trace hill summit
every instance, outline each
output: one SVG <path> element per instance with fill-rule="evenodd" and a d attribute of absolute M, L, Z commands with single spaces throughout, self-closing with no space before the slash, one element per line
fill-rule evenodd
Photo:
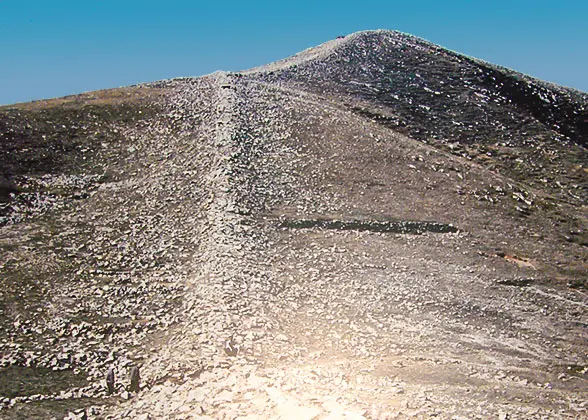
<path fill-rule="evenodd" d="M 0 108 L 0 335 L 0 416 L 4 418 L 366 418 L 580 418 L 586 414 L 588 358 L 587 307 L 588 94 L 552 84 L 445 49 L 410 35 L 384 30 L 354 33 L 253 70 L 168 80 Z"/>

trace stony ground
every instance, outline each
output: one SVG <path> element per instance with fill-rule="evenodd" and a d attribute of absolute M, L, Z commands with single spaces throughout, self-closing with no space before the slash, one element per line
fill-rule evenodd
<path fill-rule="evenodd" d="M 309 418 L 521 418 L 584 418 L 588 407 L 586 203 L 586 134 L 580 120 L 563 118 L 586 112 L 587 95 L 519 77 L 527 96 L 497 87 L 475 87 L 504 70 L 489 66 L 487 76 L 467 67 L 485 68 L 479 63 L 394 32 L 370 32 L 339 39 L 281 62 L 243 73 L 217 73 L 197 79 L 182 79 L 1 109 L 4 166 L 0 266 L 3 292 L 0 301 L 2 418 Z M 446 109 L 422 97 L 444 89 L 454 113 L 410 114 L 410 104 Z M 382 77 L 423 64 L 398 91 L 372 95 L 382 89 Z M 140 393 L 128 392 L 130 366 L 140 366 L 142 388 Z M 530 95 L 547 95 L 562 106 L 538 108 Z M 109 368 L 115 369 L 116 392 L 109 396 L 104 379 Z M 487 126 L 477 128 L 471 108 L 481 109 Z M 451 65 L 462 78 L 442 79 L 440 71 Z M 458 96 L 467 80 L 473 92 Z M 388 101 L 393 94 L 403 99 L 395 106 Z"/>

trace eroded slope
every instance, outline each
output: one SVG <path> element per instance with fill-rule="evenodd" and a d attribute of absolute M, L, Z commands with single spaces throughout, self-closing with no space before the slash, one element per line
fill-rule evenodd
<path fill-rule="evenodd" d="M 7 224 L 2 227 L 2 314 L 3 413 L 8 418 L 64 414 L 71 410 L 105 418 L 374 418 L 441 417 L 579 418 L 585 414 L 587 349 L 585 128 L 581 121 L 586 95 L 536 82 L 397 33 L 379 31 L 353 35 L 256 71 L 159 82 L 129 90 L 98 94 L 102 109 L 81 98 L 2 110 L 5 140 L 24 158 L 6 174 Z M 30 205 L 14 205 L 27 192 L 58 197 L 36 214 L 25 214 Z M 130 365 L 141 365 L 143 389 L 134 396 L 123 390 Z M 87 184 L 55 193 L 56 179 L 91 176 Z M 109 397 L 103 379 L 108 367 L 114 366 L 119 390 Z M 523 83 L 515 89 L 497 75 Z M 13 387 L 15 376 L 25 385 L 18 390 Z M 47 165 L 46 156 L 55 156 L 56 165 Z"/>

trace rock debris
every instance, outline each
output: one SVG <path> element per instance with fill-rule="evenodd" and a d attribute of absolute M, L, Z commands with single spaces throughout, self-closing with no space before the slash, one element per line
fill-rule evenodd
<path fill-rule="evenodd" d="M 368 31 L 342 37 L 267 66 L 237 73 L 219 72 L 198 78 L 182 78 L 0 108 L 0 287 L 0 418 L 134 419 L 244 418 L 373 419 L 400 418 L 581 418 L 587 415 L 587 233 L 587 94 L 542 82 L 394 31 Z"/>

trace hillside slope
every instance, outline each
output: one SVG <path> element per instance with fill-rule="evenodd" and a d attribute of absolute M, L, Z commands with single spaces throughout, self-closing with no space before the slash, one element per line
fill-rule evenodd
<path fill-rule="evenodd" d="M 588 96 L 449 51 L 412 36 L 390 31 L 369 31 L 350 35 L 256 70 L 166 81 L 60 99 L 0 108 L 1 179 L 0 325 L 2 418 L 86 416 L 105 418 L 477 418 L 580 418 L 586 414 L 588 350 L 586 280 L 587 276 Z M 141 365 L 143 389 L 134 396 L 125 391 L 130 366 Z M 120 385 L 114 395 L 107 395 L 104 377 L 111 366 Z"/>

